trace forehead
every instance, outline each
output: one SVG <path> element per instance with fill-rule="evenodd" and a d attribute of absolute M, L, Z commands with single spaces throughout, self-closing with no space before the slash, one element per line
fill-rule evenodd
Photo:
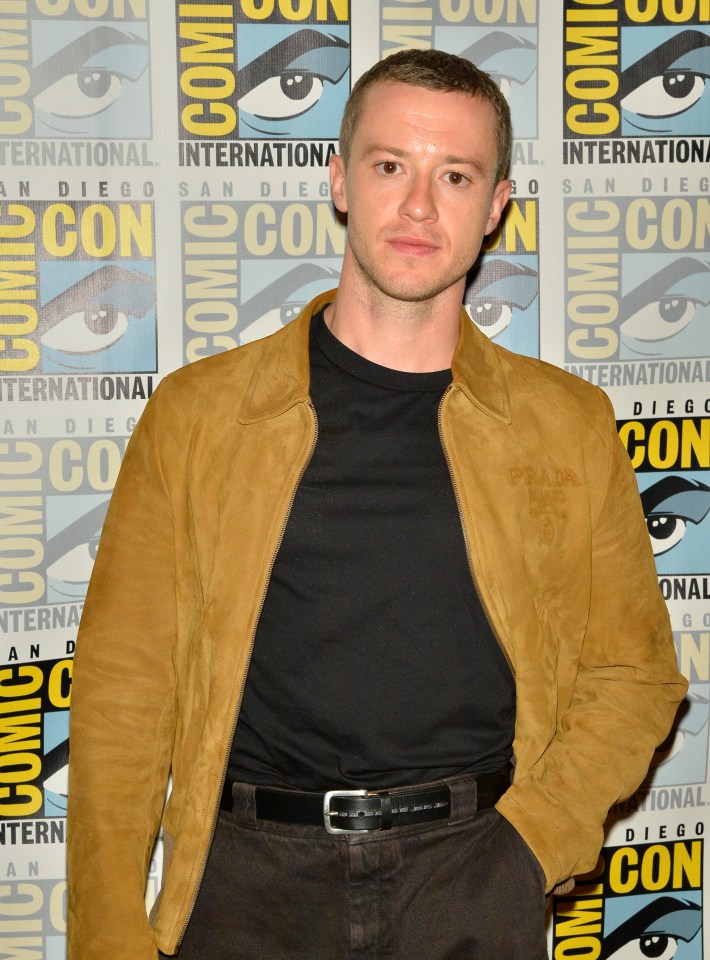
<path fill-rule="evenodd" d="M 381 82 L 372 85 L 365 93 L 359 117 L 353 135 L 353 149 L 367 149 L 373 143 L 385 146 L 426 148 L 430 150 L 440 148 L 446 152 L 462 156 L 475 155 L 484 161 L 489 158 L 495 163 L 497 149 L 496 116 L 494 107 L 487 100 L 457 91 L 438 91 L 402 83 Z"/>

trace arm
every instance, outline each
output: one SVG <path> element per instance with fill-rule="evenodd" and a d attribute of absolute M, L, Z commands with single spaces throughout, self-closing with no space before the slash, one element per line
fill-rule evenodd
<path fill-rule="evenodd" d="M 150 855 L 160 821 L 168 779 L 175 724 L 174 651 L 177 635 L 175 550 L 172 508 L 163 472 L 164 452 L 179 457 L 175 438 L 179 433 L 171 415 L 168 421 L 160 401 L 162 386 L 151 400 L 130 441 L 106 519 L 77 641 L 72 695 L 68 821 L 69 924 L 68 945 L 70 960 L 111 957 L 115 960 L 157 960 L 157 951 L 146 916 L 144 893 Z"/>
<path fill-rule="evenodd" d="M 603 825 L 610 806 L 634 792 L 646 774 L 654 750 L 666 737 L 688 684 L 678 672 L 668 615 L 658 585 L 651 549 L 632 467 L 616 432 L 612 408 L 604 396 L 608 466 L 603 490 L 593 508 L 591 587 L 580 585 L 580 592 L 590 594 L 588 620 L 569 703 L 561 704 L 556 732 L 545 752 L 528 772 L 519 777 L 497 806 L 511 820 L 538 856 L 547 876 L 549 889 L 566 877 L 593 869 L 603 838 Z M 549 629 L 558 632 L 559 650 L 564 651 L 564 610 L 549 612 Z M 560 656 L 558 670 L 572 669 Z"/>

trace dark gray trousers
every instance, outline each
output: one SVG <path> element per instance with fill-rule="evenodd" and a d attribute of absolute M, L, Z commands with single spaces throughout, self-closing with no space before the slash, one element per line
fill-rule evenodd
<path fill-rule="evenodd" d="M 322 828 L 278 824 L 254 819 L 254 787 L 238 784 L 234 788 L 234 812 L 221 813 L 198 899 L 178 956 L 180 960 L 548 960 L 544 923 L 545 901 L 543 872 L 531 851 L 510 824 L 493 809 L 476 812 L 476 782 L 470 777 L 451 778 L 452 808 L 449 820 L 370 833 L 332 836 Z"/>

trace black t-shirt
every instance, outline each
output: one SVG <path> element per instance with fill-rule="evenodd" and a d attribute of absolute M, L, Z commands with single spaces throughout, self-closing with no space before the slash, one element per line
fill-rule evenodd
<path fill-rule="evenodd" d="M 230 779 L 309 790 L 409 785 L 463 772 L 485 774 L 500 768 L 511 756 L 515 711 L 513 675 L 483 611 L 473 583 L 465 549 L 461 521 L 438 431 L 438 407 L 452 373 L 404 373 L 373 364 L 338 342 L 319 315 L 313 320 L 310 345 L 311 395 L 318 419 L 318 442 L 297 491 L 273 569 L 257 632 L 229 767 Z"/>

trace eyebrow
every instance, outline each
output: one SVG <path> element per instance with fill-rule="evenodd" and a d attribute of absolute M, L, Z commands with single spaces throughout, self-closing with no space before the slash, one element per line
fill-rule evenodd
<path fill-rule="evenodd" d="M 111 27 L 101 26 L 92 29 L 87 33 L 80 36 L 34 67 L 32 75 L 32 97 L 36 96 L 66 74 L 79 71 L 89 59 L 107 49 L 121 45 L 144 47 L 147 52 L 148 42 L 135 34 L 123 32 Z M 145 64 L 141 71 L 145 70 Z"/>
<path fill-rule="evenodd" d="M 643 307 L 667 295 L 667 291 L 675 284 L 691 276 L 705 272 L 709 264 L 702 260 L 691 257 L 681 257 L 662 268 L 653 276 L 644 281 L 620 298 L 619 307 L 619 314 L 626 320 Z"/>
<path fill-rule="evenodd" d="M 309 72 L 333 83 L 340 82 L 349 65 L 349 44 L 338 37 L 310 29 L 300 29 L 274 45 L 238 70 L 236 89 L 240 99 L 267 79 L 283 74 L 289 68 Z M 314 51 L 321 57 L 317 69 L 310 69 L 302 64 L 296 64 L 297 60 Z M 327 52 L 337 55 L 328 57 Z"/>
<path fill-rule="evenodd" d="M 37 331 L 41 336 L 57 325 L 70 314 L 93 305 L 112 302 L 109 298 L 113 295 L 115 305 L 123 305 L 126 311 L 142 319 L 155 302 L 155 280 L 149 275 L 128 270 L 115 264 L 107 264 L 88 274 L 47 302 L 41 308 Z M 115 302 L 116 294 L 119 298 L 119 304 Z"/>
<path fill-rule="evenodd" d="M 483 164 L 478 160 L 474 158 L 463 158 L 452 154 L 448 154 L 441 158 L 442 165 L 459 165 L 470 166 L 474 168 L 483 175 L 485 175 L 485 170 Z M 366 149 L 363 155 L 366 158 L 379 153 L 388 153 L 396 157 L 405 158 L 408 156 L 408 152 L 389 146 L 376 144 Z"/>
<path fill-rule="evenodd" d="M 621 72 L 619 96 L 622 100 L 645 81 L 666 71 L 673 68 L 674 63 L 695 50 L 710 46 L 710 37 L 700 31 L 692 30 L 685 30 L 681 34 L 671 37 Z"/>

